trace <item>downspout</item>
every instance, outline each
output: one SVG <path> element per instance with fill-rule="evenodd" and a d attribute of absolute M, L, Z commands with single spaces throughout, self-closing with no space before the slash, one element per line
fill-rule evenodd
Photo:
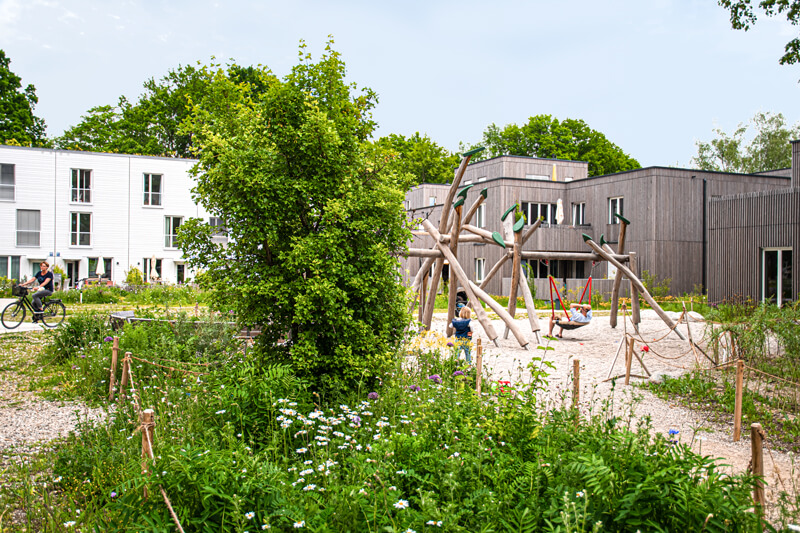
<path fill-rule="evenodd" d="M 707 295 L 708 293 L 707 280 L 707 179 L 703 177 L 702 196 L 703 205 L 702 212 L 702 281 L 703 293 Z"/>

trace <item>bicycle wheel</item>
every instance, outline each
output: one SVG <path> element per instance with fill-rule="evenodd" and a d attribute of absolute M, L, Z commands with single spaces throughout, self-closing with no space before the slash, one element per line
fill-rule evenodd
<path fill-rule="evenodd" d="M 5 307 L 0 318 L 4 327 L 9 329 L 13 329 L 19 326 L 25 318 L 26 312 L 25 306 L 18 302 L 13 302 Z"/>
<path fill-rule="evenodd" d="M 65 306 L 59 302 L 54 302 L 52 303 L 46 303 L 43 307 L 42 321 L 45 326 L 52 328 L 57 327 L 64 320 L 66 312 Z"/>

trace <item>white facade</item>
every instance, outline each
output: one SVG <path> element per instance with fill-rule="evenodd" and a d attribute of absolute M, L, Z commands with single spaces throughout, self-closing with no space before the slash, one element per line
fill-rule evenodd
<path fill-rule="evenodd" d="M 0 148 L 0 276 L 26 278 L 39 270 L 39 263 L 44 260 L 63 269 L 72 282 L 95 275 L 101 257 L 108 277 L 117 284 L 123 282 L 130 267 L 136 267 L 149 277 L 155 266 L 161 280 L 174 284 L 194 277 L 184 265 L 181 251 L 173 246 L 174 228 L 189 217 L 197 217 L 209 222 L 209 213 L 192 201 L 191 190 L 195 184 L 189 172 L 196 160 L 4 146 Z"/>

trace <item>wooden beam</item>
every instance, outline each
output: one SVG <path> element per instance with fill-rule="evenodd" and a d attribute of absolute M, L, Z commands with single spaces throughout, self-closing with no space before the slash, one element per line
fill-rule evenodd
<path fill-rule="evenodd" d="M 568 252 L 546 251 L 521 251 L 521 258 L 527 260 L 535 259 L 548 260 L 563 260 L 586 261 L 602 261 L 606 259 L 598 254 L 583 252 Z M 622 255 L 612 254 L 613 258 L 620 262 L 628 262 L 629 259 L 627 255 Z"/>
<path fill-rule="evenodd" d="M 615 328 L 617 324 L 618 305 L 620 288 L 622 279 L 622 273 L 618 270 L 615 276 L 614 284 L 612 289 L 610 319 L 610 327 Z M 624 254 L 627 223 L 622 219 L 621 224 L 620 233 L 618 241 L 617 254 Z"/>
<path fill-rule="evenodd" d="M 458 284 L 450 271 L 450 279 L 448 287 L 448 313 L 446 325 L 446 336 L 450 337 L 453 333 L 452 321 L 455 316 L 455 309 Z M 454 257 L 458 257 L 457 253 L 461 221 L 461 215 L 463 206 L 456 206 L 453 222 L 453 229 L 451 232 L 452 238 L 450 244 L 450 250 Z"/>

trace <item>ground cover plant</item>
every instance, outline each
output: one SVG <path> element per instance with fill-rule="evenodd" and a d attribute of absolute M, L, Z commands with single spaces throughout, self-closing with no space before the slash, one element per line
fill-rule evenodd
<path fill-rule="evenodd" d="M 757 531 L 758 517 L 750 511 L 750 478 L 723 476 L 712 461 L 660 436 L 652 437 L 647 422 L 637 425 L 613 415 L 609 405 L 599 405 L 586 417 L 563 405 L 546 412 L 534 393 L 547 385 L 543 374 L 536 373 L 521 382 L 492 387 L 480 398 L 473 392 L 474 376 L 457 361 L 446 339 L 427 336 L 414 341 L 378 387 L 357 389 L 341 396 L 320 397 L 311 383 L 298 378 L 288 366 L 265 364 L 258 353 L 211 342 L 188 345 L 187 333 L 127 326 L 120 336 L 120 344 L 154 364 L 172 357 L 204 367 L 168 363 L 168 367 L 202 369 L 204 375 L 188 374 L 136 360 L 133 366 L 133 388 L 103 422 L 83 423 L 79 434 L 70 436 L 38 466 L 36 477 L 10 491 L 28 505 L 33 527 L 51 530 L 168 531 L 175 530 L 158 488 L 163 487 L 186 531 L 310 530 L 317 531 L 653 531 Z M 75 340 L 77 348 L 61 364 L 64 382 L 71 395 L 95 400 L 107 395 L 108 342 L 91 335 Z M 148 474 L 142 475 L 141 438 L 136 425 L 138 404 L 156 411 L 155 457 Z"/>

